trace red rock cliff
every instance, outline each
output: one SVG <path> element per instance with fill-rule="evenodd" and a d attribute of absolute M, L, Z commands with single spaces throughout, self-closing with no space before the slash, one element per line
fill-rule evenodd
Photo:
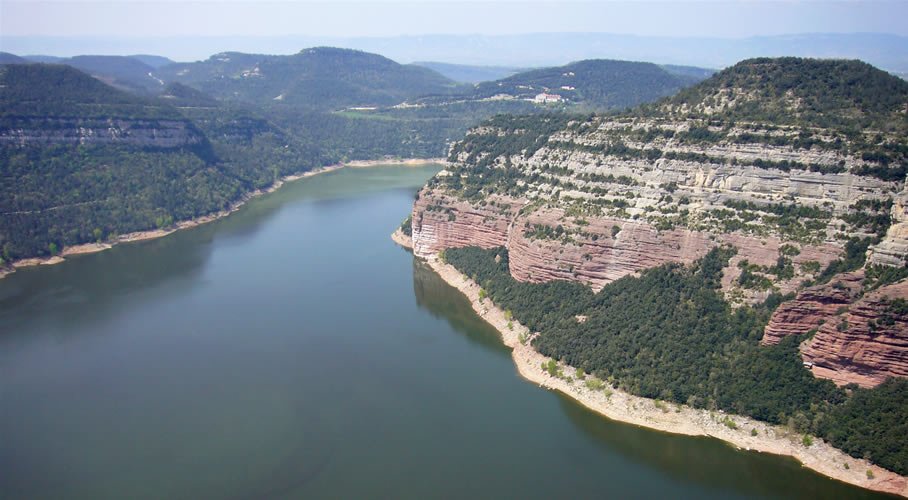
<path fill-rule="evenodd" d="M 811 369 L 815 376 L 829 379 L 840 385 L 855 383 L 863 387 L 874 387 L 889 377 L 908 377 L 908 307 L 905 302 L 908 297 L 908 280 L 896 284 L 883 287 L 864 296 L 849 306 L 847 311 L 833 317 L 821 326 L 814 337 L 802 346 L 802 358 L 813 365 Z"/>

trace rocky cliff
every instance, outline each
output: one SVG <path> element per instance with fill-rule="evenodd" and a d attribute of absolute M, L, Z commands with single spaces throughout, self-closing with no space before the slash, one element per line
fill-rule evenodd
<path fill-rule="evenodd" d="M 726 290 L 742 300 L 760 300 L 773 290 L 789 293 L 840 255 L 847 237 L 871 237 L 875 229 L 866 222 L 880 214 L 898 183 L 852 173 L 867 162 L 846 154 L 783 146 L 723 142 L 699 144 L 677 137 L 689 133 L 694 123 L 643 119 L 597 119 L 568 125 L 568 130 L 555 133 L 529 157 L 523 154 L 480 158 L 474 150 L 455 150 L 450 168 L 422 191 L 413 211 L 416 255 L 430 255 L 444 248 L 473 245 L 509 247 L 513 276 L 531 282 L 559 279 L 582 280 L 597 289 L 622 276 L 667 262 L 692 262 L 716 245 L 729 244 L 739 248 L 725 279 Z M 494 184 L 482 181 L 481 192 L 468 196 L 476 168 L 502 171 L 503 177 Z M 481 127 L 466 139 L 477 143 L 523 132 Z M 791 169 L 790 164 L 819 165 L 812 170 Z M 630 142 L 630 137 L 657 136 L 645 142 Z"/>
<path fill-rule="evenodd" d="M 795 300 L 789 301 L 782 304 L 777 308 L 765 330 L 762 341 L 764 345 L 778 344 L 785 336 L 807 334 L 815 331 L 845 310 L 860 296 L 864 274 L 860 271 L 839 275 L 834 282 L 810 287 L 799 292 Z"/>
<path fill-rule="evenodd" d="M 905 329 L 898 316 L 868 341 L 859 341 L 869 330 L 868 323 L 884 304 L 882 296 L 899 297 L 890 284 L 868 294 L 861 272 L 842 275 L 830 282 L 829 275 L 861 269 L 868 254 L 871 266 L 901 269 L 908 253 L 908 201 L 903 163 L 905 117 L 890 111 L 877 115 L 864 110 L 865 122 L 878 126 L 859 132 L 822 121 L 826 115 L 798 111 L 799 99 L 780 98 L 780 106 L 804 119 L 764 121 L 742 115 L 754 98 L 754 90 L 722 86 L 699 105 L 662 103 L 657 111 L 606 117 L 498 117 L 474 129 L 451 149 L 448 168 L 422 190 L 412 212 L 415 255 L 428 256 L 453 246 L 508 247 L 510 273 L 520 281 L 574 280 L 599 289 L 620 277 L 668 262 L 692 262 L 716 246 L 729 245 L 738 249 L 721 281 L 727 299 L 738 304 L 759 302 L 773 294 L 799 293 L 798 299 L 780 307 L 767 328 L 764 343 L 777 343 L 782 336 L 819 330 L 804 352 L 804 359 L 814 363 L 816 376 L 871 385 L 890 375 L 904 376 L 906 344 L 898 339 Z M 863 322 L 849 337 L 829 317 L 856 314 L 854 321 Z M 849 115 L 838 109 L 827 113 L 842 122 Z M 716 83 L 710 80 L 688 93 L 702 92 Z M 726 108 L 735 111 L 734 119 L 718 119 Z M 906 96 L 905 86 L 882 78 Z M 839 105 L 850 95 L 833 92 Z M 818 279 L 826 285 L 807 286 Z M 735 100 L 736 93 L 748 98 Z"/>
<path fill-rule="evenodd" d="M 830 379 L 840 385 L 854 383 L 863 387 L 874 387 L 890 377 L 908 377 L 908 295 L 908 280 L 897 284 L 886 286 L 864 296 L 848 306 L 844 312 L 827 317 L 812 339 L 802 344 L 802 357 L 816 376 Z"/>
<path fill-rule="evenodd" d="M 196 145 L 206 142 L 205 138 L 187 119 L 160 120 L 112 118 L 30 117 L 19 117 L 14 119 L 6 119 L 0 128 L 0 143 L 18 146 L 42 146 L 66 144 L 107 144 L 162 148 L 172 148 Z"/>

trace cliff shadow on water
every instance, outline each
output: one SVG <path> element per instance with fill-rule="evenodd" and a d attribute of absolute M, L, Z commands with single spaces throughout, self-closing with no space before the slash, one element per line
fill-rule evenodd
<path fill-rule="evenodd" d="M 475 314 L 470 303 L 463 294 L 449 285 L 433 270 L 423 261 L 413 258 L 413 288 L 417 305 L 421 308 L 426 310 L 434 316 L 445 320 L 456 331 L 471 341 L 493 352 L 499 353 L 504 357 L 509 359 L 511 350 L 502 343 L 499 333 L 491 325 Z"/>

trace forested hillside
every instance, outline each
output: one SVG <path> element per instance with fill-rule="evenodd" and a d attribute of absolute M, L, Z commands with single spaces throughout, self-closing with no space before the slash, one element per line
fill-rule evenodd
<path fill-rule="evenodd" d="M 495 302 L 538 335 L 531 344 L 544 354 L 590 372 L 633 394 L 746 415 L 820 437 L 855 456 L 862 456 L 904 475 L 908 470 L 906 428 L 908 381 L 908 191 L 905 183 L 908 172 L 908 83 L 861 62 L 783 58 L 747 60 L 673 96 L 620 113 L 583 115 L 559 113 L 495 117 L 474 128 L 450 150 L 449 166 L 418 194 L 409 224 L 415 255 L 429 258 L 440 254 L 480 285 Z"/>
<path fill-rule="evenodd" d="M 345 49 L 319 47 L 304 50 L 291 56 L 280 56 L 236 53 L 232 52 L 217 54 L 205 61 L 169 65 L 158 70 L 162 79 L 191 85 L 217 98 L 266 105 L 296 106 L 309 109 L 329 111 L 351 106 L 390 106 L 418 96 L 453 92 L 457 87 L 456 83 L 427 68 L 413 65 L 402 65 L 378 55 Z"/>
<path fill-rule="evenodd" d="M 482 286 L 488 298 L 534 332 L 541 333 L 532 343 L 541 353 L 580 369 L 633 394 L 703 408 L 724 410 L 787 426 L 794 432 L 821 436 L 853 456 L 865 458 L 901 474 L 908 473 L 908 380 L 892 380 L 875 389 L 837 388 L 832 382 L 814 378 L 798 360 L 798 339 L 793 336 L 774 346 L 760 346 L 759 341 L 770 314 L 784 298 L 774 294 L 758 305 L 733 308 L 724 300 L 721 290 L 722 270 L 736 251 L 730 248 L 715 249 L 688 268 L 673 263 L 648 270 L 637 277 L 629 276 L 615 281 L 596 294 L 583 284 L 558 281 L 541 284 L 520 283 L 510 275 L 508 252 L 502 248 L 487 250 L 469 247 L 446 249 L 444 259 Z"/>
<path fill-rule="evenodd" d="M 885 131 L 900 131 L 904 133 L 908 128 L 908 114 L 903 104 L 908 100 L 908 82 L 863 62 L 854 60 L 824 60 L 793 58 L 759 58 L 744 61 L 718 73 L 702 84 L 685 90 L 666 100 L 649 107 L 656 114 L 665 114 L 675 117 L 690 115 L 726 120 L 770 122 L 779 125 L 792 125 L 859 130 L 868 127 Z"/>
<path fill-rule="evenodd" d="M 125 90 L 140 92 L 155 93 L 159 92 L 164 82 L 155 76 L 156 68 L 143 62 L 139 59 L 131 56 L 102 56 L 87 55 L 83 56 L 77 56 L 60 61 L 61 64 L 66 64 L 98 78 L 107 83 Z"/>
<path fill-rule="evenodd" d="M 652 63 L 606 60 L 585 60 L 558 67 L 536 69 L 516 74 L 500 80 L 478 84 L 472 97 L 481 99 L 503 94 L 522 99 L 530 99 L 543 92 L 558 95 L 576 111 L 592 110 L 603 111 L 625 109 L 670 95 L 703 79 L 702 77 L 672 73 Z"/>
<path fill-rule="evenodd" d="M 110 87 L 66 65 L 7 65 L 0 69 L 0 84 L 5 88 L 0 97 L 0 174 L 4 180 L 0 197 L 0 244 L 4 261 L 56 253 L 70 245 L 111 239 L 119 234 L 162 227 L 227 208 L 246 193 L 271 184 L 276 178 L 330 161 L 266 121 L 247 112 L 223 108 L 195 109 L 188 115 L 161 99 L 135 96 Z"/>

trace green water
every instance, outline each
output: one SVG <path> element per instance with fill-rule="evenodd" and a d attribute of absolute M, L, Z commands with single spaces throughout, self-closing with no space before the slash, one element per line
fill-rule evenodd
<path fill-rule="evenodd" d="M 737 451 L 716 440 L 668 435 L 604 420 L 561 396 L 521 380 L 496 332 L 474 315 L 465 299 L 388 238 L 409 211 L 415 191 L 437 168 L 384 168 L 343 170 L 292 183 L 223 220 L 163 238 L 70 259 L 64 264 L 20 271 L 0 281 L 0 498 L 87 498 L 553 498 L 725 498 L 744 497 L 863 498 L 873 494 L 818 476 L 789 459 Z"/>

